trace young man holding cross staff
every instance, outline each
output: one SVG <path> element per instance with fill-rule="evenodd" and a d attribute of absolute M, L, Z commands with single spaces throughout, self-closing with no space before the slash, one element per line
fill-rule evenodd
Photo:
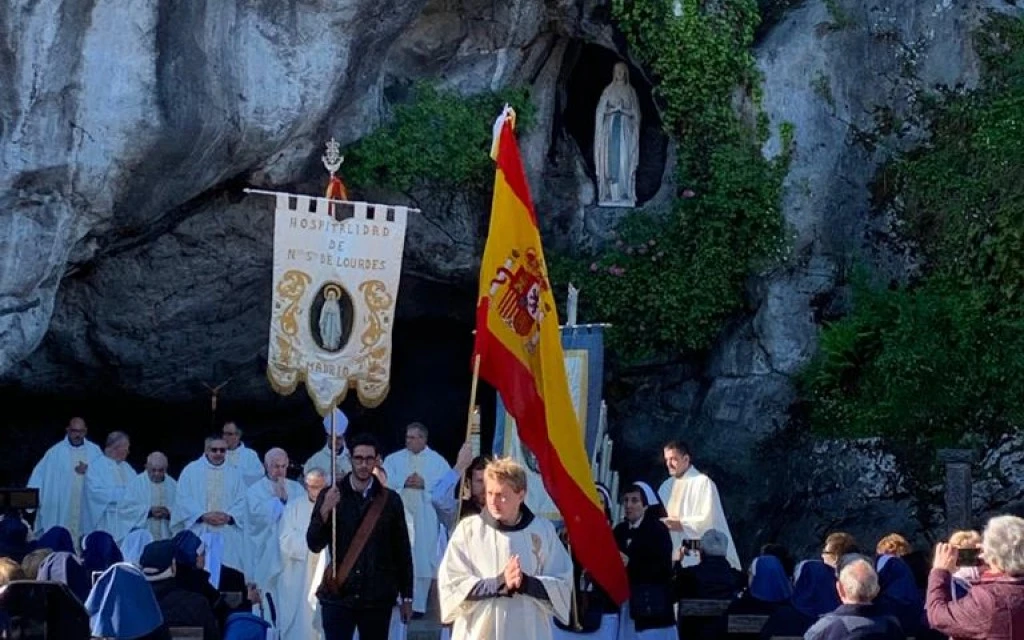
<path fill-rule="evenodd" d="M 400 596 L 403 622 L 411 619 L 413 579 L 412 557 L 402 500 L 398 494 L 386 487 L 374 477 L 373 471 L 377 464 L 380 447 L 369 434 L 358 434 L 350 440 L 352 471 L 338 479 L 334 468 L 331 475 L 336 478 L 330 489 L 321 492 L 314 507 L 306 537 L 309 549 L 315 553 L 329 547 L 330 560 L 317 595 L 320 603 L 325 640 L 351 640 L 357 628 L 361 640 L 387 640 L 392 608 Z"/>

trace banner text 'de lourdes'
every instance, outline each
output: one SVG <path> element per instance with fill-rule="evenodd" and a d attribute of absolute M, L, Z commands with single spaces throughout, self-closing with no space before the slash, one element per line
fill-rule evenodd
<path fill-rule="evenodd" d="M 370 271 L 387 269 L 387 261 L 380 259 L 357 258 L 297 249 L 287 249 L 287 260 L 295 261 L 317 262 L 322 265 Z"/>

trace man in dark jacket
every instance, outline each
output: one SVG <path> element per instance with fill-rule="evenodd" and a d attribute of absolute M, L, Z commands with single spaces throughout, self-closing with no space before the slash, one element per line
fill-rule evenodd
<path fill-rule="evenodd" d="M 332 563 L 318 592 L 322 613 L 325 640 L 351 640 L 357 628 L 362 640 L 387 640 L 392 610 L 401 595 L 401 612 L 403 621 L 408 621 L 412 613 L 412 557 L 403 504 L 399 495 L 376 480 L 372 474 L 380 451 L 375 441 L 363 433 L 350 440 L 352 470 L 329 489 L 321 492 L 315 504 L 307 534 L 307 546 L 315 554 L 332 545 L 332 519 L 337 518 L 337 551 L 331 549 Z M 361 525 L 378 496 L 383 502 L 383 509 L 368 538 L 347 576 L 336 576 Z"/>
<path fill-rule="evenodd" d="M 878 576 L 870 561 L 865 558 L 859 558 L 843 564 L 837 585 L 838 593 L 842 604 L 834 611 L 825 615 L 806 632 L 804 640 L 904 640 L 905 635 L 897 619 L 887 614 L 873 602 L 879 591 Z"/>
<path fill-rule="evenodd" d="M 175 582 L 174 544 L 170 539 L 150 543 L 144 548 L 139 564 L 155 595 L 166 625 L 170 627 L 202 627 L 204 640 L 218 640 L 221 636 L 216 619 L 209 603 L 203 596 L 181 588 Z"/>

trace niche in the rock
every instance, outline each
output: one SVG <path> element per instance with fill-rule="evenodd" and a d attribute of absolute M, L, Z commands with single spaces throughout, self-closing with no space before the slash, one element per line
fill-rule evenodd
<path fill-rule="evenodd" d="M 566 56 L 566 69 L 562 71 L 567 77 L 560 107 L 562 128 L 574 138 L 585 160 L 589 178 L 595 180 L 594 137 L 597 107 L 603 90 L 612 81 L 614 64 L 625 61 L 629 69 L 629 82 L 636 91 L 640 106 L 639 157 L 636 176 L 636 193 L 638 206 L 651 199 L 660 187 L 665 168 L 668 140 L 662 130 L 662 125 L 653 101 L 651 87 L 639 70 L 621 58 L 618 53 L 596 45 L 577 43 Z"/>

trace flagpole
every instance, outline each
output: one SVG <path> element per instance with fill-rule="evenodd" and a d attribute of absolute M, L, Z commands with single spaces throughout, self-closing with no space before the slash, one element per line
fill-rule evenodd
<path fill-rule="evenodd" d="M 336 418 L 336 405 L 332 402 L 331 409 L 331 470 L 332 486 L 337 487 L 337 441 Z M 332 511 L 332 521 L 331 562 L 332 566 L 331 575 L 337 577 L 337 505 Z"/>
<path fill-rule="evenodd" d="M 572 581 L 570 593 L 571 613 L 572 622 L 573 626 L 576 631 L 582 631 L 582 626 L 579 620 L 578 606 L 577 601 L 577 590 L 578 586 L 574 569 L 572 575 Z M 575 564 L 572 555 L 572 546 L 568 539 L 568 534 L 566 531 L 567 541 L 567 551 L 570 556 L 571 564 Z"/>
<path fill-rule="evenodd" d="M 471 437 L 474 421 L 474 410 L 476 406 L 476 398 L 478 386 L 481 357 L 478 352 L 474 356 L 470 398 L 468 411 L 465 442 L 469 442 Z M 463 472 L 463 476 L 460 480 L 460 488 L 458 496 L 458 506 L 456 515 L 455 524 L 460 521 L 463 502 L 462 497 L 464 493 L 466 485 L 466 476 Z"/>

